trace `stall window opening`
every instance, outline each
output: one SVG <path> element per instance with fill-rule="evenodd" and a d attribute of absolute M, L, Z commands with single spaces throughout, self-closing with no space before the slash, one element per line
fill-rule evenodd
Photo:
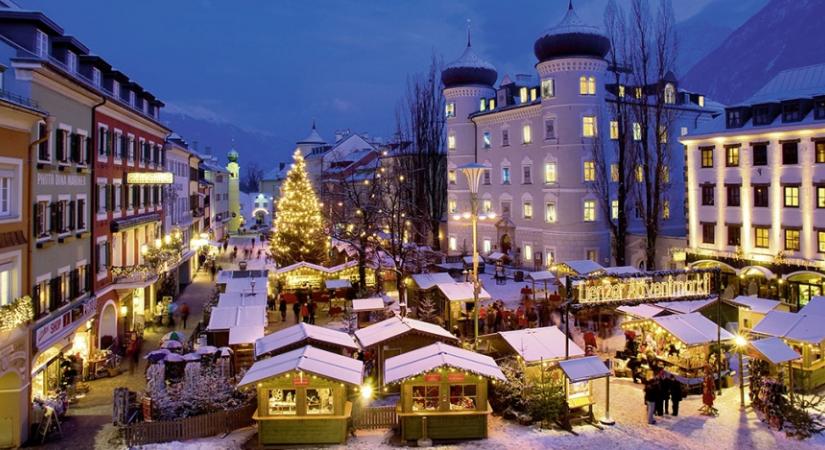
<path fill-rule="evenodd" d="M 269 404 L 269 415 L 296 415 L 297 411 L 297 391 L 294 389 L 274 389 L 270 391 Z"/>
<path fill-rule="evenodd" d="M 431 411 L 438 410 L 439 406 L 439 386 L 432 386 L 420 385 L 418 386 L 412 386 L 413 411 Z"/>
<path fill-rule="evenodd" d="M 450 385 L 450 410 L 475 410 L 477 403 L 477 386 L 474 384 L 469 384 L 465 385 Z"/>
<path fill-rule="evenodd" d="M 307 414 L 312 415 L 333 414 L 334 410 L 334 406 L 332 392 L 331 388 L 314 388 L 312 389 L 307 389 L 306 393 L 307 401 Z"/>

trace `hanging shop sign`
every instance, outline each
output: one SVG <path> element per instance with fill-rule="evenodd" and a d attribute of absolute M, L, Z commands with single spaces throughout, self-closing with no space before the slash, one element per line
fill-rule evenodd
<path fill-rule="evenodd" d="M 706 297 L 711 295 L 711 273 L 698 273 L 694 275 L 688 274 L 682 280 L 671 275 L 662 280 L 655 280 L 651 278 L 603 279 L 594 283 L 582 283 L 576 287 L 578 296 L 578 304 L 596 304 L 621 301 L 663 300 L 684 297 Z"/>
<path fill-rule="evenodd" d="M 39 328 L 35 332 L 35 347 L 39 349 L 45 348 L 53 341 L 63 336 L 68 332 L 72 331 L 95 314 L 95 301 L 90 298 L 72 308 L 65 311 Z"/>
<path fill-rule="evenodd" d="M 174 181 L 174 175 L 170 172 L 131 172 L 127 174 L 127 184 L 172 184 Z"/>

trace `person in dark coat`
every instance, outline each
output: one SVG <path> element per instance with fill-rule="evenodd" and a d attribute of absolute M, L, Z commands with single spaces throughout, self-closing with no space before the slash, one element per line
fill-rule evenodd
<path fill-rule="evenodd" d="M 664 415 L 664 405 L 665 401 L 669 396 L 669 390 L 666 384 L 664 376 L 664 371 L 660 369 L 661 370 L 654 370 L 657 385 L 655 407 L 655 411 L 656 415 L 660 417 Z"/>
<path fill-rule="evenodd" d="M 295 317 L 295 319 L 296 323 L 300 322 L 300 314 L 301 306 L 299 301 L 296 301 L 293 305 L 293 310 Z"/>
<path fill-rule="evenodd" d="M 313 300 L 310 300 L 307 305 L 308 309 L 309 320 L 308 324 L 315 324 L 315 323 L 316 312 L 317 306 Z"/>
<path fill-rule="evenodd" d="M 679 404 L 683 397 L 682 387 L 680 382 L 671 374 L 668 379 L 669 393 L 670 398 L 671 402 L 671 413 L 674 417 L 678 416 L 679 408 Z"/>
<path fill-rule="evenodd" d="M 287 305 L 285 299 L 282 297 L 280 300 L 279 307 L 280 315 L 281 313 L 282 322 L 286 322 L 287 309 Z"/>
<path fill-rule="evenodd" d="M 646 381 L 644 391 L 644 400 L 646 404 L 647 410 L 647 420 L 649 424 L 656 424 L 656 420 L 654 416 L 658 387 L 658 381 L 654 378 L 650 378 L 652 379 Z"/>

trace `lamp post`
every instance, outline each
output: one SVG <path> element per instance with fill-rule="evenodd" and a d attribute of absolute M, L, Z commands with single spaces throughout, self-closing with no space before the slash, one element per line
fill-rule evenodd
<path fill-rule="evenodd" d="M 478 205 L 478 194 L 479 184 L 484 171 L 489 168 L 485 165 L 476 162 L 463 165 L 458 167 L 467 178 L 468 186 L 470 191 L 471 209 L 472 245 L 472 271 L 473 293 L 474 306 L 473 310 L 474 332 L 474 341 L 473 345 L 474 349 L 478 349 L 478 344 L 479 328 L 478 324 L 479 316 L 479 298 L 481 287 L 478 275 L 478 270 L 479 258 L 477 245 L 478 223 L 479 216 Z"/>
<path fill-rule="evenodd" d="M 735 339 L 735 343 L 737 348 L 738 358 L 738 376 L 739 380 L 740 400 L 740 409 L 745 409 L 744 377 L 743 354 L 745 350 L 748 343 L 747 339 L 741 335 L 737 335 Z"/>

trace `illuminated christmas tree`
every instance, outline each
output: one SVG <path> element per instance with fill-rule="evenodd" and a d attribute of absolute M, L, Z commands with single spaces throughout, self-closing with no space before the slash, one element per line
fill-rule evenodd
<path fill-rule="evenodd" d="M 274 225 L 275 231 L 271 242 L 272 254 L 279 265 L 284 266 L 303 261 L 317 264 L 325 260 L 328 240 L 324 233 L 323 221 L 319 202 L 308 176 L 304 159 L 300 151 L 296 150 L 293 156 L 294 162 L 281 187 L 281 193 L 277 205 L 277 211 Z"/>

